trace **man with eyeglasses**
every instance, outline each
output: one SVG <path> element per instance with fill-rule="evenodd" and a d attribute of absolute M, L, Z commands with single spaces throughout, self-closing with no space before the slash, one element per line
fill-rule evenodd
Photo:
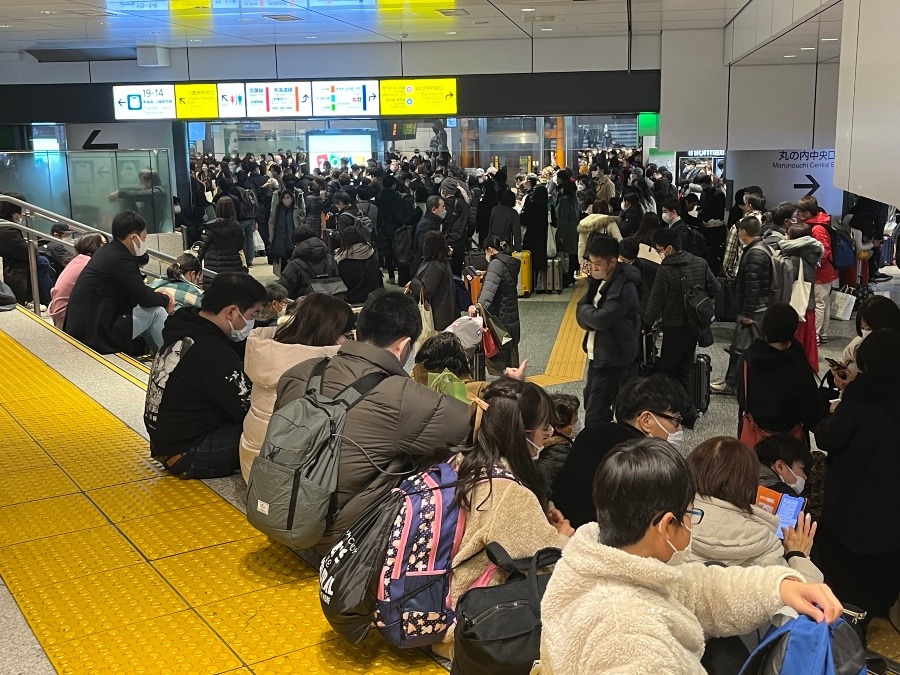
<path fill-rule="evenodd" d="M 683 419 L 677 411 L 682 407 L 682 397 L 677 382 L 666 376 L 657 374 L 646 378 L 640 377 L 631 378 L 623 384 L 616 400 L 616 422 L 589 424 L 577 435 L 564 463 L 552 484 L 552 501 L 574 528 L 596 520 L 592 493 L 593 479 L 598 466 L 611 449 L 621 443 L 645 437 L 657 438 L 668 442 L 676 448 L 681 446 L 683 439 Z"/>

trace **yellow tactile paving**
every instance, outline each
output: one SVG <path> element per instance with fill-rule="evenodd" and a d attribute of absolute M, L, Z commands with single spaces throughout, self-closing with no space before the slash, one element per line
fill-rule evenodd
<path fill-rule="evenodd" d="M 134 675 L 139 674 L 155 675 L 160 674 L 211 675 L 236 669 L 243 665 L 210 628 L 191 611 L 185 611 L 53 645 L 47 648 L 47 653 L 60 675 L 81 675 L 86 673 Z"/>
<path fill-rule="evenodd" d="M 7 473 L 0 485 L 0 506 L 4 506 L 75 493 L 79 491 L 77 487 L 58 466 L 49 466 L 47 467 L 31 468 Z"/>
<path fill-rule="evenodd" d="M 318 577 L 251 593 L 197 608 L 198 612 L 246 663 L 251 664 L 337 638 L 337 634 L 330 627 L 321 612 L 318 591 Z"/>
<path fill-rule="evenodd" d="M 150 565 L 140 564 L 77 578 L 20 592 L 16 596 L 17 603 L 45 647 L 57 642 L 84 636 L 174 613 L 187 608 L 184 602 Z"/>
<path fill-rule="evenodd" d="M 583 379 L 587 358 L 582 346 L 584 331 L 577 324 L 576 317 L 577 303 L 586 291 L 585 283 L 579 283 L 574 288 L 563 318 L 544 373 L 528 377 L 529 380 L 544 387 L 576 381 Z"/>
<path fill-rule="evenodd" d="M 0 546 L 4 546 L 98 526 L 106 524 L 106 519 L 83 494 L 74 494 L 4 507 L 0 508 Z"/>
<path fill-rule="evenodd" d="M 78 485 L 82 490 L 87 490 L 160 477 L 165 474 L 158 463 L 148 456 L 139 456 L 124 449 L 121 454 L 112 454 L 100 456 L 87 455 L 77 458 L 56 458 L 59 463 Z"/>
<path fill-rule="evenodd" d="M 140 563 L 143 559 L 129 542 L 111 525 L 54 536 L 0 548 L 0 571 L 7 586 L 13 591 L 24 590 Z"/>
<path fill-rule="evenodd" d="M 181 479 L 172 475 L 148 480 L 142 480 L 90 491 L 89 496 L 113 522 L 120 522 L 213 502 L 221 502 L 221 497 L 201 482 Z"/>
<path fill-rule="evenodd" d="M 159 514 L 120 523 L 119 527 L 146 557 L 152 560 L 259 535 L 247 522 L 245 516 L 225 501 L 218 502 Z"/>
<path fill-rule="evenodd" d="M 270 587 L 293 582 L 316 575 L 316 571 L 304 564 L 294 553 L 262 536 L 255 537 L 186 553 L 157 561 L 155 565 L 162 575 L 195 607 L 207 604 Z"/>

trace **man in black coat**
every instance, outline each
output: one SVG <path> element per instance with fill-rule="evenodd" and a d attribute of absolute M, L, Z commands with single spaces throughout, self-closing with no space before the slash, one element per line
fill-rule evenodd
<path fill-rule="evenodd" d="M 422 260 L 422 245 L 425 235 L 430 231 L 441 231 L 441 225 L 446 214 L 446 207 L 443 199 L 437 195 L 432 195 L 427 198 L 425 205 L 425 212 L 417 224 L 413 236 L 413 256 L 410 263 L 411 274 L 414 278 Z"/>
<path fill-rule="evenodd" d="M 702 187 L 700 198 L 700 211 L 701 217 L 704 222 L 711 220 L 720 220 L 724 221 L 726 208 L 726 194 L 719 188 L 713 186 L 712 176 L 707 175 L 697 177 L 697 184 Z"/>
<path fill-rule="evenodd" d="M 617 422 L 588 425 L 575 437 L 573 448 L 569 452 L 552 485 L 552 501 L 574 528 L 597 519 L 593 498 L 593 483 L 598 466 L 610 450 L 621 443 L 644 437 L 655 437 L 679 446 L 682 433 L 680 417 L 676 411 L 682 407 L 681 395 L 676 382 L 666 376 L 657 374 L 646 378 L 632 378 L 623 384 L 616 401 Z"/>
<path fill-rule="evenodd" d="M 29 270 L 29 257 L 27 241 L 21 231 L 9 225 L 0 225 L 0 258 L 2 258 L 4 280 L 13 292 L 19 304 L 24 304 L 33 298 Z M 53 280 L 51 276 L 51 265 L 49 259 L 41 254 L 36 255 L 39 298 L 40 304 L 49 305 Z M 26 225 L 22 207 L 8 202 L 0 202 L 0 219 L 19 224 Z M 25 195 L 9 191 L 6 195 L 27 202 Z"/>
<path fill-rule="evenodd" d="M 626 192 L 622 197 L 622 209 L 620 215 L 620 221 L 619 228 L 623 237 L 632 236 L 638 231 L 642 217 L 642 213 L 638 196 L 633 192 Z"/>
<path fill-rule="evenodd" d="M 398 221 L 403 199 L 397 190 L 397 179 L 393 176 L 389 175 L 384 177 L 382 184 L 382 189 L 374 200 L 377 210 L 377 238 L 379 255 L 388 273 L 388 280 L 394 284 L 395 278 L 396 265 L 393 253 L 393 244 L 394 232 L 400 224 Z"/>
<path fill-rule="evenodd" d="M 64 329 L 70 335 L 100 353 L 110 353 L 129 350 L 133 339 L 142 336 L 154 351 L 163 346 L 162 329 L 167 317 L 175 308 L 174 299 L 165 294 L 154 291 L 143 282 L 138 259 L 146 254 L 147 225 L 144 219 L 134 211 L 124 211 L 114 217 L 111 229 L 113 241 L 96 252 L 78 278 L 70 296 Z"/>

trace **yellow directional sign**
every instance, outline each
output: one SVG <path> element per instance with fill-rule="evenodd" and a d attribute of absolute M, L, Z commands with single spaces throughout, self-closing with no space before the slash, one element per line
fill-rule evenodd
<path fill-rule="evenodd" d="M 431 115 L 440 116 L 457 114 L 457 78 L 431 78 L 429 79 L 400 79 L 380 81 L 381 111 L 382 116 L 401 115 Z"/>
<path fill-rule="evenodd" d="M 187 83 L 175 85 L 175 93 L 176 115 L 177 119 L 215 119 L 219 117 L 219 110 L 216 84 L 203 84 Z"/>

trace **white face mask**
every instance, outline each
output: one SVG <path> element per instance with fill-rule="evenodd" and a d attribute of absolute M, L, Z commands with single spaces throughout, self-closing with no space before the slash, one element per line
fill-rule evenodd
<path fill-rule="evenodd" d="M 572 425 L 572 429 L 571 436 L 574 439 L 583 429 L 583 425 L 579 419 Z"/>
<path fill-rule="evenodd" d="M 526 438 L 526 442 L 530 444 L 534 448 L 534 452 L 530 453 L 533 460 L 537 460 L 541 453 L 544 448 L 536 445 L 530 438 Z"/>
<path fill-rule="evenodd" d="M 799 495 L 803 492 L 806 483 L 806 479 L 795 474 L 793 470 L 789 466 L 788 469 L 796 481 L 792 484 L 785 481 L 792 490 Z"/>
<path fill-rule="evenodd" d="M 236 330 L 229 319 L 229 324 L 231 328 L 231 340 L 237 342 L 246 340 L 253 328 L 255 323 L 255 319 L 247 319 L 241 315 L 245 322 L 245 326 L 241 330 Z"/>
<path fill-rule="evenodd" d="M 179 205 L 174 205 L 173 210 L 175 214 L 180 214 L 181 212 L 181 206 Z"/>
<path fill-rule="evenodd" d="M 671 222 L 675 219 L 668 213 L 670 212 L 663 212 L 662 217 L 663 222 L 667 224 L 671 224 Z"/>
<path fill-rule="evenodd" d="M 434 182 L 435 184 L 439 184 L 442 182 L 443 178 L 439 176 L 435 176 L 434 178 Z"/>
<path fill-rule="evenodd" d="M 677 449 L 682 446 L 684 439 L 684 429 L 679 429 L 673 433 L 667 431 L 652 412 L 651 415 L 658 426 L 667 436 L 667 442 Z"/>
<path fill-rule="evenodd" d="M 682 564 L 685 558 L 691 550 L 692 538 L 688 543 L 685 549 L 678 551 L 669 539 L 665 539 L 674 552 L 667 564 L 671 566 L 676 566 Z M 687 526 L 685 526 L 690 534 L 693 530 Z"/>
<path fill-rule="evenodd" d="M 134 237 L 136 238 L 135 245 L 135 251 L 134 253 L 135 257 L 141 257 L 146 253 L 148 249 L 148 245 L 146 239 L 142 239 L 139 235 L 135 234 Z"/>
<path fill-rule="evenodd" d="M 866 339 L 872 332 L 872 330 L 868 329 L 861 329 L 862 337 L 864 339 Z"/>
<path fill-rule="evenodd" d="M 442 209 L 442 210 L 435 212 L 435 214 L 438 218 L 442 220 L 445 218 L 446 214 L 446 209 Z"/>

